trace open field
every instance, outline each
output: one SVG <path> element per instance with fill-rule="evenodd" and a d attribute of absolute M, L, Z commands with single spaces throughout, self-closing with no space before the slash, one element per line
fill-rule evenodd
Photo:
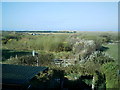
<path fill-rule="evenodd" d="M 111 44 L 109 44 L 105 46 L 109 48 L 105 51 L 105 52 L 109 54 L 109 55 L 117 60 L 118 60 L 118 44 L 117 43 L 113 44 L 115 43 Z"/>

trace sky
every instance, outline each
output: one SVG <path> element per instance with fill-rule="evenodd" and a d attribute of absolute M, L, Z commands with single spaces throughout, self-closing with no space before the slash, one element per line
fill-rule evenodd
<path fill-rule="evenodd" d="M 117 31 L 118 29 L 118 3 L 116 2 L 2 2 L 2 30 L 12 30 L 16 31 L 16 30 L 20 31 L 29 30 L 33 30 L 37 31 L 40 30 L 44 31 L 57 30 L 69 30 L 88 31 Z"/>

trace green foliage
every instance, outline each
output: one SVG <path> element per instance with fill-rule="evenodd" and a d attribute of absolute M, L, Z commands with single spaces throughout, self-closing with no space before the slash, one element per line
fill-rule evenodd
<path fill-rule="evenodd" d="M 92 80 L 86 79 L 81 80 L 86 83 L 88 85 L 92 85 Z"/>
<path fill-rule="evenodd" d="M 96 64 L 100 64 L 100 65 L 110 62 L 114 62 L 115 61 L 114 58 L 111 57 L 107 54 L 103 52 L 97 51 L 93 53 L 89 56 L 88 60 L 94 62 Z"/>
<path fill-rule="evenodd" d="M 113 32 L 109 33 L 104 33 L 99 36 L 104 38 L 104 41 L 105 43 L 117 41 L 118 39 L 118 33 L 116 32 Z"/>
<path fill-rule="evenodd" d="M 99 50 L 101 48 L 103 41 L 103 39 L 102 38 L 98 38 L 98 37 L 94 39 L 95 43 L 96 50 Z"/>
<path fill-rule="evenodd" d="M 105 75 L 101 73 L 101 72 L 96 70 L 95 73 L 95 88 L 98 90 L 105 89 L 106 87 L 106 80 Z"/>
<path fill-rule="evenodd" d="M 38 56 L 26 55 L 25 56 L 21 56 L 16 58 L 16 57 L 11 58 L 5 62 L 4 63 L 9 63 L 9 64 L 31 65 L 31 66 L 36 66 L 37 64 L 38 63 L 39 66 L 50 65 L 51 62 L 51 63 L 54 57 L 54 55 L 50 53 L 41 53 L 41 54 L 39 54 Z M 38 62 L 37 62 L 38 61 Z"/>
<path fill-rule="evenodd" d="M 38 54 L 38 64 L 41 65 L 50 65 L 54 58 L 54 55 L 51 53 L 42 53 Z M 37 58 L 37 57 L 36 56 L 36 58 Z"/>
<path fill-rule="evenodd" d="M 32 36 L 26 36 L 28 35 L 25 36 L 18 40 L 14 39 L 8 39 L 7 44 L 4 45 L 4 47 L 11 49 L 15 49 L 30 50 L 39 50 L 50 51 L 54 52 L 67 51 L 71 51 L 72 49 L 72 48 L 69 43 L 65 41 L 68 36 L 66 35 L 48 35 Z"/>
<path fill-rule="evenodd" d="M 35 65 L 37 60 L 35 59 L 37 58 L 30 55 L 25 55 L 27 56 L 23 56 L 15 58 L 16 57 L 11 58 L 5 62 L 4 63 L 14 64 L 21 65 Z"/>
<path fill-rule="evenodd" d="M 94 75 L 95 71 L 98 70 L 99 72 L 100 64 L 99 63 L 95 63 L 92 61 L 89 61 L 85 62 L 86 63 L 82 66 L 84 67 L 86 71 L 85 72 L 89 75 Z"/>
<path fill-rule="evenodd" d="M 57 52 L 53 53 L 56 59 L 73 59 L 74 57 L 72 53 L 73 52 L 60 52 L 56 53 Z"/>
<path fill-rule="evenodd" d="M 107 63 L 103 65 L 102 65 L 101 69 L 103 74 L 104 73 L 105 73 L 106 79 L 106 88 L 118 88 L 119 84 L 118 83 L 118 65 L 114 62 L 109 62 L 111 63 Z"/>
<path fill-rule="evenodd" d="M 67 34 L 63 35 L 65 34 L 58 35 L 60 34 L 51 35 L 53 34 L 47 35 L 29 35 L 19 34 L 14 32 L 6 33 L 4 31 L 2 39 L 3 43 L 3 48 L 28 51 L 29 49 L 30 51 L 34 50 L 38 52 L 38 55 L 34 56 L 34 57 L 30 55 L 24 55 L 23 57 L 23 54 L 15 58 L 16 52 L 14 56 L 11 53 L 11 51 L 6 53 L 7 52 L 3 52 L 4 55 L 7 54 L 11 55 L 7 58 L 4 57 L 4 59 L 9 59 L 4 63 L 12 64 L 16 64 L 29 65 L 36 66 L 37 64 L 40 66 L 49 66 L 51 69 L 51 71 L 47 73 L 39 73 L 41 74 L 36 76 L 36 77 L 38 81 L 37 83 L 43 84 L 39 82 L 45 82 L 47 86 L 48 85 L 47 81 L 51 80 L 51 78 L 61 78 L 66 77 L 67 79 L 75 81 L 76 77 L 78 80 L 80 76 L 88 75 L 93 76 L 91 75 L 96 75 L 96 80 L 95 85 L 96 83 L 96 89 L 105 88 L 105 87 L 110 88 L 117 88 L 118 83 L 117 82 L 117 66 L 114 59 L 109 56 L 111 56 L 115 58 L 117 57 L 117 49 L 115 44 L 110 44 L 105 46 L 108 47 L 108 51 L 106 48 L 106 52 L 111 55 L 108 55 L 99 51 L 104 43 L 107 43 L 114 40 L 117 40 L 116 34 L 112 35 L 114 33 L 110 34 L 106 34 L 97 32 L 83 33 L 77 33 L 69 35 Z M 67 67 L 58 67 L 50 63 L 55 59 L 74 59 L 77 58 L 82 61 L 83 59 L 84 63 L 82 63 L 78 61 L 78 64 L 69 66 Z M 91 81 L 89 80 L 83 80 L 85 83 L 91 85 Z M 14 58 L 10 58 L 10 56 L 13 56 L 13 57 Z M 79 82 L 79 80 L 77 81 L 75 82 Z M 22 52 L 20 53 L 25 53 L 23 52 Z M 35 85 L 40 85 L 38 84 L 37 84 Z"/>
<path fill-rule="evenodd" d="M 47 82 L 45 81 L 50 80 L 51 76 L 52 78 L 53 72 L 52 70 L 48 70 L 45 74 L 45 71 L 44 73 L 42 72 L 41 71 L 39 75 L 36 75 L 36 77 L 39 81 L 43 82 Z"/>
<path fill-rule="evenodd" d="M 99 35 L 104 38 L 105 38 L 105 42 L 107 43 L 111 41 L 111 35 L 107 33 L 105 34 Z"/>
<path fill-rule="evenodd" d="M 21 39 L 22 35 L 18 33 L 14 32 L 2 32 L 2 44 L 6 44 L 12 41 L 13 40 L 19 41 L 17 40 Z"/>
<path fill-rule="evenodd" d="M 99 64 L 95 64 L 92 62 L 86 62 L 86 63 L 81 65 L 77 65 L 66 67 L 65 68 L 65 74 L 66 76 L 73 75 L 79 76 L 84 75 L 93 75 L 97 69 L 98 71 L 100 66 Z"/>

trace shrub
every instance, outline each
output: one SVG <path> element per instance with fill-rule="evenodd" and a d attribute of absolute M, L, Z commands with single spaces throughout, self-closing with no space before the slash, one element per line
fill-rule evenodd
<path fill-rule="evenodd" d="M 86 59 L 94 62 L 94 63 L 98 63 L 102 65 L 103 64 L 110 62 L 114 62 L 115 60 L 107 54 L 103 52 L 97 51 L 94 52 L 89 56 L 90 57 Z"/>
<path fill-rule="evenodd" d="M 106 88 L 115 88 L 113 89 L 118 88 L 119 88 L 118 79 L 118 65 L 114 62 L 108 62 L 110 63 L 103 64 L 101 68 L 103 74 L 104 73 L 106 77 Z"/>
<path fill-rule="evenodd" d="M 40 53 L 38 56 L 38 61 L 39 65 L 50 65 L 50 64 L 53 60 L 54 59 L 54 55 L 51 53 Z"/>
<path fill-rule="evenodd" d="M 31 66 L 36 66 L 37 64 L 38 63 L 39 66 L 41 66 L 41 65 L 49 65 L 51 63 L 54 57 L 54 55 L 50 53 L 41 53 L 41 54 L 39 54 L 38 56 L 26 55 L 25 56 L 22 56 L 17 58 L 12 58 L 6 61 L 5 63 L 9 63 L 9 64 L 31 65 Z M 37 62 L 38 61 L 38 62 Z"/>

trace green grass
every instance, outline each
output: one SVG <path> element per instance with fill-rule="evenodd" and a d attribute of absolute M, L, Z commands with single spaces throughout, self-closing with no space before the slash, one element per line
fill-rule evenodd
<path fill-rule="evenodd" d="M 9 49 L 24 50 L 37 50 L 52 51 L 60 51 L 63 46 L 64 46 L 64 41 L 65 43 L 66 39 L 69 35 L 44 35 L 34 36 L 28 35 L 30 36 L 25 36 L 21 38 L 21 39 L 17 41 L 18 40 L 14 40 L 12 39 L 8 40 L 8 43 L 3 45 L 3 48 Z"/>
<path fill-rule="evenodd" d="M 105 52 L 115 59 L 118 60 L 118 44 L 108 44 L 104 46 L 110 48 L 105 51 Z"/>

